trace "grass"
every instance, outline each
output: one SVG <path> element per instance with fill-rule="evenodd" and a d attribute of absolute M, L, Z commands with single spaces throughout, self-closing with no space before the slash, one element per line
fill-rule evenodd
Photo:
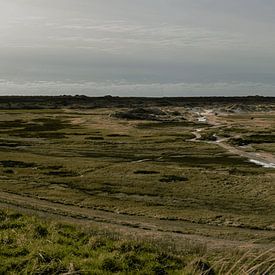
<path fill-rule="evenodd" d="M 275 207 L 274 200 L 274 170 L 266 169 L 251 163 L 244 158 L 229 153 L 216 144 L 203 141 L 199 142 L 189 141 L 194 137 L 193 132 L 200 128 L 208 140 L 214 134 L 235 138 L 238 134 L 242 139 L 249 137 L 262 142 L 251 143 L 249 150 L 263 150 L 274 153 L 274 143 L 262 143 L 274 130 L 274 113 L 254 114 L 251 121 L 251 114 L 233 114 L 217 117 L 224 125 L 220 128 L 214 128 L 195 121 L 183 120 L 148 121 L 120 119 L 111 115 L 121 109 L 118 108 L 87 110 L 32 110 L 0 111 L 0 194 L 16 194 L 29 199 L 32 209 L 39 208 L 39 204 L 31 203 L 31 199 L 37 199 L 45 204 L 58 203 L 63 210 L 57 210 L 68 216 L 80 215 L 79 211 L 85 211 L 83 217 L 88 217 L 90 212 L 96 210 L 106 214 L 101 220 L 107 219 L 109 223 L 125 224 L 129 227 L 140 230 L 148 224 L 153 224 L 160 234 L 194 234 L 219 240 L 256 242 L 260 244 L 273 244 Z M 112 252 L 103 250 L 107 257 L 100 256 L 101 247 L 95 255 L 96 263 L 88 263 L 74 252 L 78 244 L 85 251 L 86 247 L 61 233 L 54 222 L 49 224 L 27 217 L 20 217 L 14 220 L 8 218 L 1 226 L 3 231 L 15 230 L 26 245 L 7 249 L 6 253 L 29 254 L 5 258 L 5 263 L 10 266 L 10 273 L 18 266 L 22 269 L 27 267 L 30 260 L 32 266 L 41 268 L 41 273 L 50 273 L 55 269 L 57 273 L 65 273 L 71 270 L 92 267 L 100 273 L 107 272 L 108 268 L 123 272 L 132 265 L 133 270 L 141 265 L 148 272 L 161 272 L 162 264 L 154 266 L 155 258 L 161 251 L 171 252 L 167 247 L 159 248 L 152 254 L 137 254 L 131 250 L 122 254 L 118 248 Z M 206 269 L 208 261 L 216 273 L 223 268 L 228 271 L 233 267 L 230 257 L 236 262 L 242 256 L 228 253 L 224 251 L 221 258 L 222 264 L 204 254 L 203 264 L 199 262 L 200 253 L 190 260 L 188 255 L 183 257 L 184 267 L 179 267 L 175 258 L 169 265 L 175 266 L 170 271 L 194 269 L 194 262 L 202 269 Z M 254 266 L 248 262 L 258 256 L 251 251 L 235 268 L 240 268 L 240 264 L 248 265 L 243 270 L 248 270 Z M 187 118 L 192 115 L 187 108 L 176 108 L 177 113 Z M 96 234 L 95 239 L 96 246 L 100 244 L 97 233 L 90 233 L 77 228 L 72 231 L 86 234 Z M 115 248 L 122 240 L 111 240 L 107 235 L 107 243 L 112 242 Z M 17 202 L 16 206 L 27 207 L 27 202 Z M 173 114 L 173 108 L 164 108 L 165 113 Z M 87 253 L 92 260 L 94 254 Z M 72 248 L 65 247 L 72 242 Z M 67 256 L 62 256 L 62 248 Z M 42 246 L 46 250 L 38 251 Z M 35 257 L 31 251 L 36 251 Z M 176 257 L 182 255 L 176 252 Z M 72 211 L 75 206 L 78 210 Z M 32 241 L 36 247 L 32 247 Z"/>
<path fill-rule="evenodd" d="M 273 269 L 275 262 L 274 254 L 271 250 L 263 252 L 255 251 L 244 252 L 235 250 L 214 252 L 207 251 L 205 247 L 186 242 L 186 245 L 179 250 L 169 246 L 169 243 L 145 239 L 139 241 L 126 239 L 119 234 L 97 228 L 75 226 L 69 223 L 62 223 L 48 220 L 44 221 L 40 219 L 3 210 L 0 213 L 0 241 L 1 245 L 0 258 L 1 262 L 0 273 L 5 274 L 78 274 L 108 274 L 112 273 L 125 274 L 239 274 L 269 274 Z"/>
<path fill-rule="evenodd" d="M 69 224 L 63 224 L 55 222 L 46 222 L 32 217 L 19 215 L 4 211 L 1 211 L 1 217 L 0 238 L 1 246 L 0 257 L 1 263 L 0 274 L 7 274 L 23 273 L 34 274 L 56 274 L 74 272 L 78 274 L 88 274 L 86 273 L 100 274 L 122 272 L 137 272 L 141 274 L 162 274 L 173 273 L 181 270 L 185 267 L 185 263 L 182 257 L 168 253 L 160 252 L 160 249 L 153 243 L 149 243 L 125 240 L 113 233 L 87 228 L 78 228 Z"/>
<path fill-rule="evenodd" d="M 38 124 L 32 132 L 22 131 L 24 137 L 19 136 L 15 139 L 9 132 L 19 131 L 11 125 L 9 131 L 1 134 L 1 139 L 8 141 L 28 142 L 29 146 L 22 148 L 1 147 L 0 168 L 2 175 L 0 181 L 2 190 L 43 198 L 50 201 L 62 200 L 66 203 L 78 205 L 80 200 L 85 207 L 95 207 L 113 212 L 118 211 L 135 215 L 141 214 L 150 217 L 168 218 L 173 217 L 207 224 L 212 222 L 211 216 L 224 215 L 234 224 L 242 224 L 248 227 L 254 226 L 257 219 L 257 226 L 264 228 L 272 225 L 273 218 L 271 214 L 274 208 L 271 195 L 273 187 L 270 183 L 270 176 L 265 174 L 264 169 L 249 163 L 246 159 L 231 155 L 216 145 L 212 144 L 191 142 L 187 139 L 193 137 L 194 124 L 185 121 L 179 124 L 173 122 L 163 122 L 164 128 L 160 122 L 154 122 L 144 129 L 139 128 L 140 122 L 124 121 L 111 117 L 109 108 L 90 112 L 84 116 L 76 112 L 50 113 L 46 111 L 19 112 L 7 114 L 3 111 L 0 115 L 2 121 L 24 121 L 24 124 Z M 53 136 L 59 134 L 67 137 L 58 139 L 52 138 L 45 139 L 39 135 L 50 132 Z M 168 179 L 171 175 L 176 179 L 185 179 L 184 184 L 179 180 Z M 169 188 L 162 181 L 170 181 Z M 260 179 L 262 184 L 258 185 Z"/>
<path fill-rule="evenodd" d="M 188 179 L 188 178 L 184 176 L 168 175 L 164 175 L 160 180 L 160 182 L 168 183 L 175 182 L 180 182 L 187 181 Z"/>
<path fill-rule="evenodd" d="M 254 134 L 252 135 L 244 136 L 241 138 L 232 138 L 231 141 L 232 144 L 241 146 L 244 145 L 255 144 L 270 143 L 274 143 L 275 137 L 275 135 L 273 134 Z"/>

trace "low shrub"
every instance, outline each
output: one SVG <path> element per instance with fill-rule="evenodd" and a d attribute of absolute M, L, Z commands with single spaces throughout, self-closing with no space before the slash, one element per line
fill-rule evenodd
<path fill-rule="evenodd" d="M 163 176 L 160 180 L 160 182 L 168 183 L 175 182 L 179 182 L 188 181 L 188 178 L 184 176 L 170 175 L 167 175 Z"/>

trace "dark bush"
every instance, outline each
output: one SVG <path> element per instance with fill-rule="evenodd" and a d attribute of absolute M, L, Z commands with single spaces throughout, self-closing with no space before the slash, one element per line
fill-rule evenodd
<path fill-rule="evenodd" d="M 177 182 L 188 181 L 188 178 L 184 176 L 168 175 L 163 176 L 160 180 L 160 182 L 170 183 L 173 182 Z"/>
<path fill-rule="evenodd" d="M 35 228 L 34 232 L 35 230 L 35 237 L 38 238 L 42 238 L 46 237 L 49 233 L 46 227 L 39 225 Z"/>
<path fill-rule="evenodd" d="M 120 263 L 118 259 L 114 258 L 107 258 L 103 261 L 102 266 L 103 270 L 108 271 L 113 273 L 117 272 L 122 271 L 121 263 Z"/>
<path fill-rule="evenodd" d="M 149 174 L 147 175 L 152 174 L 157 174 L 161 173 L 157 171 L 143 170 L 138 170 L 133 173 L 135 174 Z"/>
<path fill-rule="evenodd" d="M 7 215 L 4 211 L 0 210 L 0 222 L 5 221 L 7 219 Z"/>
<path fill-rule="evenodd" d="M 131 120 L 159 120 L 159 116 L 163 116 L 167 115 L 166 113 L 161 110 L 157 108 L 137 108 L 129 110 L 128 110 L 124 112 L 118 112 L 114 114 L 114 117 Z"/>
<path fill-rule="evenodd" d="M 9 217 L 8 215 L 9 219 L 14 220 L 16 220 L 22 217 L 23 215 L 19 213 L 12 213 L 14 214 L 10 214 Z"/>
<path fill-rule="evenodd" d="M 143 262 L 134 254 L 127 254 L 125 257 L 125 262 L 127 266 L 127 269 L 131 271 L 134 270 L 139 270 L 143 268 Z"/>
<path fill-rule="evenodd" d="M 200 140 L 213 141 L 217 141 L 217 137 L 212 133 L 203 133 L 201 136 Z"/>
<path fill-rule="evenodd" d="M 0 165 L 1 165 L 6 168 L 14 167 L 21 168 L 31 168 L 36 167 L 36 164 L 34 163 L 27 163 L 20 161 L 4 160 L 2 161 L 0 161 Z"/>
<path fill-rule="evenodd" d="M 210 264 L 204 261 L 200 260 L 194 264 L 196 265 L 196 266 L 198 270 L 202 272 L 205 275 L 215 275 L 215 273 L 213 269 L 210 265 Z"/>
<path fill-rule="evenodd" d="M 153 271 L 155 275 L 166 275 L 168 274 L 164 267 L 160 265 L 156 265 L 152 268 L 152 272 Z"/>
<path fill-rule="evenodd" d="M 14 174 L 15 172 L 11 169 L 7 169 L 3 171 L 4 173 L 9 174 Z"/>

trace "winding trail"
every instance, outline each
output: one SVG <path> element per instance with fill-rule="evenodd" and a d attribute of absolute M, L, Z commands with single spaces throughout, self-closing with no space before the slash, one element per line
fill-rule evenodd
<path fill-rule="evenodd" d="M 178 220 L 163 220 L 151 217 L 144 217 L 137 216 L 94 209 L 54 202 L 41 198 L 0 191 L 0 207 L 11 209 L 29 214 L 35 214 L 42 217 L 53 218 L 60 221 L 66 221 L 83 225 L 98 225 L 101 229 L 110 230 L 137 238 L 149 238 L 174 241 L 180 246 L 186 244 L 186 240 L 204 245 L 207 244 L 208 249 L 219 249 L 228 247 L 235 248 L 248 248 L 269 249 L 273 244 L 260 243 L 256 243 L 261 239 L 269 238 L 274 236 L 274 232 L 270 231 L 239 228 L 231 228 L 226 226 L 202 225 L 205 231 L 205 235 L 201 234 L 188 233 L 188 229 L 197 228 L 198 225 L 190 222 Z M 218 227 L 221 236 L 222 231 L 226 237 L 230 231 L 233 236 L 237 230 L 240 233 L 254 235 L 254 242 L 251 240 L 250 242 L 225 238 L 208 236 L 208 232 Z"/>
<path fill-rule="evenodd" d="M 266 168 L 275 168 L 275 159 L 273 155 L 268 153 L 263 153 L 247 152 L 242 149 L 234 147 L 234 146 L 228 144 L 223 141 L 220 141 L 219 139 L 215 142 L 213 143 L 217 144 L 231 153 L 234 154 L 247 158 L 252 163 L 257 164 L 255 165 L 260 165 Z"/>
<path fill-rule="evenodd" d="M 252 163 L 262 166 L 266 168 L 275 168 L 275 157 L 273 154 L 265 152 L 248 152 L 244 150 L 244 149 L 240 147 L 236 147 L 226 142 L 230 139 L 228 138 L 219 138 L 217 135 L 217 140 L 215 141 L 204 141 L 200 140 L 201 136 L 200 131 L 202 131 L 201 127 L 200 129 L 196 129 L 196 131 L 192 132 L 195 136 L 195 138 L 190 140 L 190 141 L 201 142 L 206 142 L 219 145 L 221 147 L 231 153 L 246 158 Z M 214 127 L 211 129 L 217 129 L 226 125 L 223 124 L 218 122 L 217 121 L 215 117 L 211 111 L 208 110 L 200 114 L 199 120 L 200 122 L 201 118 L 205 118 L 205 121 L 210 125 Z M 236 139 L 239 136 L 235 136 Z"/>

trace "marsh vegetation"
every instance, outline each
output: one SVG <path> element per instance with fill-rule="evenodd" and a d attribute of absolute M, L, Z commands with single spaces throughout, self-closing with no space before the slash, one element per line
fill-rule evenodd
<path fill-rule="evenodd" d="M 259 107 L 240 112 L 239 108 L 214 106 L 163 106 L 135 108 L 116 107 L 85 109 L 38 109 L 0 110 L 0 207 L 14 209 L 15 213 L 25 212 L 29 215 L 21 216 L 12 212 L 2 212 L 1 217 L 1 241 L 4 247 L 1 256 L 5 264 L 1 272 L 15 272 L 21 270 L 40 274 L 77 272 L 94 269 L 100 274 L 110 272 L 156 274 L 191 272 L 214 274 L 241 268 L 241 263 L 252 272 L 256 261 L 253 257 L 265 252 L 259 259 L 265 259 L 265 264 L 259 266 L 258 272 L 269 269 L 273 253 L 270 248 L 274 246 L 275 214 L 275 171 L 250 162 L 248 156 L 254 156 L 260 160 L 273 161 L 275 149 L 275 115 L 272 104 L 268 111 Z M 214 110 L 205 114 L 207 122 L 198 122 L 198 109 L 201 114 L 207 109 Z M 251 250 L 245 257 L 234 249 L 248 246 Z M 28 216 L 31 214 L 42 215 L 44 219 L 53 219 L 50 223 Z M 58 224 L 55 219 L 64 219 L 70 226 Z M 223 264 L 219 264 L 217 251 L 221 252 Z M 242 259 L 236 266 L 228 259 Z M 198 129 L 201 137 L 196 139 L 194 133 Z M 142 241 L 131 239 L 134 234 Z M 83 228 L 73 224 L 82 224 Z M 105 234 L 100 236 L 101 229 Z"/>

